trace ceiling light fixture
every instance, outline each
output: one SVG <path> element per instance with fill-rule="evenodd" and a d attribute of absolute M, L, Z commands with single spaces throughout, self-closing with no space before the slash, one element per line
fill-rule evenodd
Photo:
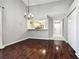
<path fill-rule="evenodd" d="M 27 17 L 28 20 L 33 18 L 34 16 L 30 11 L 30 5 L 29 7 L 30 2 L 29 4 L 30 1 L 28 0 L 28 7 L 27 5 L 28 11 L 27 12 L 29 13 L 24 13 L 24 17 Z"/>

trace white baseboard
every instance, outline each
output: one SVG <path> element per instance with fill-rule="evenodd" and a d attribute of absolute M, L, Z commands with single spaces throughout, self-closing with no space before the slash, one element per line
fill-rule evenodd
<path fill-rule="evenodd" d="M 26 38 L 16 41 L 10 43 L 0 46 L 0 49 L 2 49 L 10 45 L 20 42 L 29 38 L 34 38 L 43 39 L 47 40 L 49 38 L 42 38 L 38 37 L 40 38 L 36 37 L 30 37 Z"/>
<path fill-rule="evenodd" d="M 6 48 L 3 46 L 4 45 L 0 46 L 0 49 Z"/>
<path fill-rule="evenodd" d="M 40 39 L 49 40 L 49 38 L 45 38 L 39 37 L 29 37 L 27 38 L 31 38 Z"/>
<path fill-rule="evenodd" d="M 6 47 L 7 46 L 14 44 L 18 42 L 20 42 L 29 38 L 41 39 L 47 40 L 51 39 L 49 40 L 52 40 L 52 38 L 47 38 L 35 37 L 30 37 L 22 39 L 21 39 L 17 41 L 12 42 L 4 45 L 0 46 L 0 49 L 2 49 Z"/>
<path fill-rule="evenodd" d="M 76 55 L 79 59 L 79 56 L 76 52 Z"/>
<path fill-rule="evenodd" d="M 10 45 L 20 42 L 29 38 L 26 38 L 16 41 L 6 44 L 1 46 L 0 49 L 2 49 Z"/>

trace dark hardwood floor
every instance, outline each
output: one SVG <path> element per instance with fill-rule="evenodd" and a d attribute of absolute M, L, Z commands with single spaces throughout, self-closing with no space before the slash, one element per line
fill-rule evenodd
<path fill-rule="evenodd" d="M 63 41 L 58 41 L 54 40 L 56 41 L 52 40 L 48 40 L 34 39 L 28 39 L 26 40 L 21 42 L 8 46 L 2 50 L 0 50 L 0 59 L 78 59 L 76 55 L 74 54 L 76 53 L 69 44 Z"/>

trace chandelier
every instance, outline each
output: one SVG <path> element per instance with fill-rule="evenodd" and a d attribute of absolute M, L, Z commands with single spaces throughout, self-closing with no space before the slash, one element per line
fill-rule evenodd
<path fill-rule="evenodd" d="M 31 1 L 28 0 L 28 3 L 27 10 L 28 8 L 27 13 L 24 13 L 24 18 L 25 16 L 28 20 L 34 18 L 34 15 L 30 12 L 30 8 L 29 3 Z"/>

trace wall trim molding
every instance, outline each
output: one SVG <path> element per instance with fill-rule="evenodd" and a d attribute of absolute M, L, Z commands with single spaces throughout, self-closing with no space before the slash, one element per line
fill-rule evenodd
<path fill-rule="evenodd" d="M 66 17 L 69 17 L 72 13 L 75 9 L 76 11 L 76 1 L 74 1 L 68 10 Z"/>
<path fill-rule="evenodd" d="M 76 55 L 79 59 L 79 56 L 76 52 Z"/>
<path fill-rule="evenodd" d="M 0 46 L 0 49 L 3 49 L 8 46 L 14 44 L 22 41 L 30 38 L 34 38 L 37 39 L 35 38 L 42 39 L 48 40 L 50 38 L 46 38 L 34 37 L 29 37 L 27 38 L 26 38 L 19 40 L 13 42 Z"/>
<path fill-rule="evenodd" d="M 29 38 L 25 38 L 20 40 L 19 40 L 6 44 L 1 46 L 0 49 L 3 49 L 8 46 L 14 44 L 22 41 L 27 39 Z"/>
<path fill-rule="evenodd" d="M 0 49 L 4 49 L 5 48 L 2 44 L 2 46 L 0 46 Z"/>
<path fill-rule="evenodd" d="M 46 38 L 36 37 L 28 37 L 28 40 L 30 38 L 41 39 L 48 40 L 50 38 Z"/>

